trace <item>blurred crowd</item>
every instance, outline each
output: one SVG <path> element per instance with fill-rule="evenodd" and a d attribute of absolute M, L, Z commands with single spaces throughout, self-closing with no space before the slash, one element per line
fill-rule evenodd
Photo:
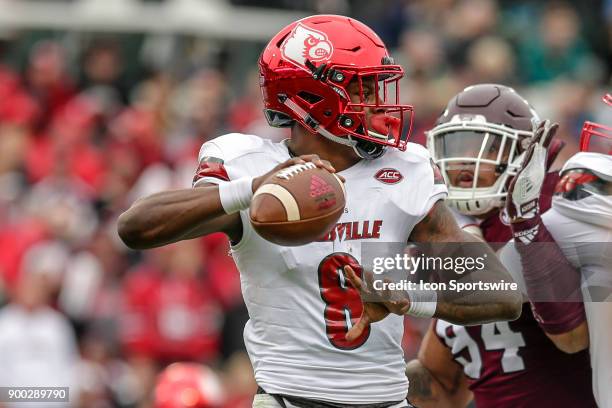
<path fill-rule="evenodd" d="M 200 144 L 228 131 L 250 133 L 277 140 L 287 137 L 287 131 L 269 128 L 263 116 L 255 61 L 263 44 L 153 35 L 99 35 L 59 32 L 12 32 L 0 38 L 0 294 L 0 385 L 70 385 L 75 407 L 149 407 L 156 373 L 172 361 L 197 361 L 214 368 L 225 385 L 228 408 L 249 407 L 256 388 L 242 341 L 242 328 L 248 316 L 240 294 L 240 280 L 222 234 L 142 252 L 127 250 L 116 234 L 116 216 L 138 198 L 161 190 L 190 187 Z M 542 115 L 558 121 L 567 146 L 556 166 L 578 149 L 578 136 L 584 119 L 601 120 L 598 99 L 610 87 L 612 22 L 612 1 L 593 2 L 595 9 L 563 2 L 470 0 L 396 1 L 371 2 L 331 1 L 299 2 L 314 12 L 348 13 L 372 25 L 392 47 L 394 58 L 406 68 L 401 97 L 415 106 L 416 126 L 412 140 L 420 143 L 450 97 L 470 83 L 497 82 L 516 87 Z M 411 320 L 406 327 L 406 357 L 413 357 L 425 323 Z"/>

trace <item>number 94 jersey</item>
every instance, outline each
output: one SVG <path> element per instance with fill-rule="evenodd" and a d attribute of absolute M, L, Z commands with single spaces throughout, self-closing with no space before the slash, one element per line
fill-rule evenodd
<path fill-rule="evenodd" d="M 588 351 L 584 350 L 575 354 L 568 354 L 560 351 L 544 333 L 533 316 L 529 303 L 524 303 L 520 319 L 509 322 L 497 322 L 468 327 L 457 325 L 438 319 L 434 323 L 435 332 L 444 345 L 450 348 L 454 360 L 462 366 L 465 374 L 468 378 L 470 390 L 474 391 L 474 398 L 477 408 L 518 408 L 577 407 L 596 408 L 591 389 L 591 375 Z"/>
<path fill-rule="evenodd" d="M 361 315 L 362 309 L 359 293 L 348 284 L 342 270 L 343 265 L 359 263 L 361 243 L 370 242 L 406 242 L 413 228 L 429 211 L 435 202 L 445 198 L 447 189 L 432 167 L 428 152 L 421 146 L 410 143 L 406 152 L 390 150 L 380 159 L 360 162 L 340 173 L 346 180 L 347 205 L 338 223 L 328 235 L 313 243 L 298 247 L 282 247 L 263 240 L 251 227 L 247 211 L 241 212 L 243 235 L 241 241 L 232 246 L 232 254 L 240 272 L 242 292 L 250 317 L 244 332 L 246 346 L 252 362 L 257 383 L 268 393 L 285 395 L 346 404 L 363 404 L 405 400 L 407 389 L 401 340 L 403 333 L 403 317 L 393 315 L 373 325 L 359 338 L 352 342 L 346 341 L 345 334 Z M 200 151 L 200 166 L 194 180 L 194 185 L 204 182 L 220 183 L 246 176 L 258 176 L 290 158 L 286 145 L 263 140 L 255 136 L 230 134 L 205 143 Z"/>

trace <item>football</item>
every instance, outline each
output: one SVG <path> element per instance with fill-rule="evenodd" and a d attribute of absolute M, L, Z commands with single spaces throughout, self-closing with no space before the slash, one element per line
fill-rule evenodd
<path fill-rule="evenodd" d="M 345 192 L 343 182 L 335 175 L 322 168 L 318 168 L 312 163 L 305 163 L 291 166 L 277 172 L 264 181 L 260 187 L 255 191 L 250 208 L 250 220 L 253 227 L 260 236 L 269 241 L 284 246 L 300 246 L 315 241 L 328 233 L 338 220 L 343 212 L 345 205 Z"/>

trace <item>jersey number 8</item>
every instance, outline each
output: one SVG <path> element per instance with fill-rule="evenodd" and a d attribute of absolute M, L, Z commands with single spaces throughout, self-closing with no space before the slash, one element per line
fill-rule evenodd
<path fill-rule="evenodd" d="M 327 338 L 334 347 L 345 350 L 350 350 L 358 348 L 366 342 L 370 333 L 370 326 L 354 341 L 350 342 L 345 339 L 345 335 L 362 314 L 363 308 L 359 291 L 352 287 L 344 275 L 343 266 L 348 265 L 352 266 L 356 273 L 361 277 L 361 268 L 356 258 L 347 253 L 338 252 L 329 255 L 322 260 L 318 268 L 319 284 L 321 297 L 326 304 L 324 314 Z"/>

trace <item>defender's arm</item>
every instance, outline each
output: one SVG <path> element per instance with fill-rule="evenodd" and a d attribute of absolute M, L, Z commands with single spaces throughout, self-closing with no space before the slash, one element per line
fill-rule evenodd
<path fill-rule="evenodd" d="M 460 366 L 453 361 L 451 351 L 442 344 L 435 334 L 432 322 L 421 344 L 417 359 L 410 361 L 406 367 L 406 375 L 409 380 L 408 399 L 411 403 L 420 408 L 456 408 L 465 407 L 472 398 L 472 394 L 469 390 L 467 380 Z"/>

